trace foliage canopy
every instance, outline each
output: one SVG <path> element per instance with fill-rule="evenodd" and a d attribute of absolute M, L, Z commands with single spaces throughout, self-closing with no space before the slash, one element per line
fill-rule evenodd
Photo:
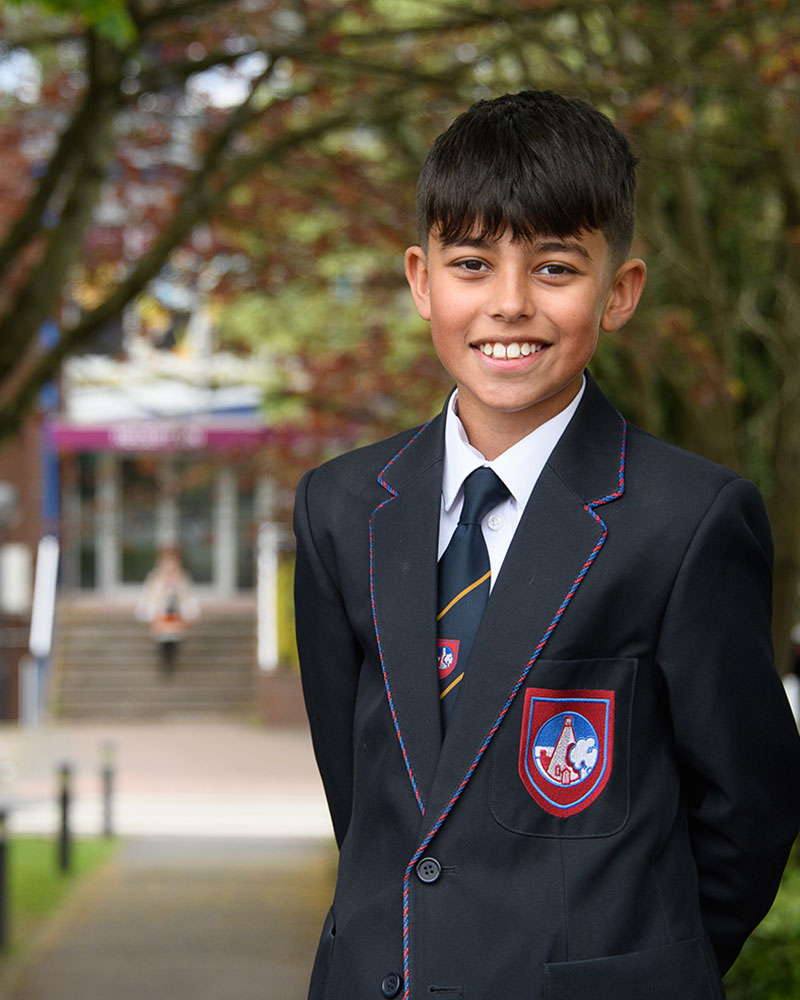
<path fill-rule="evenodd" d="M 14 431 L 62 360 L 147 291 L 168 262 L 193 292 L 216 308 L 220 335 L 260 359 L 273 413 L 302 415 L 308 434 L 290 437 L 280 458 L 287 482 L 318 457 L 429 415 L 446 385 L 404 297 L 399 253 L 414 237 L 413 194 L 415 175 L 432 138 L 474 99 L 530 86 L 554 89 L 591 99 L 628 131 L 641 157 L 637 251 L 649 260 L 650 282 L 636 320 L 604 340 L 594 367 L 631 419 L 756 478 L 768 497 L 776 540 L 776 640 L 785 656 L 800 568 L 800 136 L 800 13 L 784 0 L 615 2 L 380 0 L 44 0 L 1 4 L 0 99 L 0 434 Z M 36 343 L 42 321 L 57 316 L 60 339 L 45 350 Z M 26 85 L 11 83 L 1 70 L 13 60 L 29 74 Z"/>

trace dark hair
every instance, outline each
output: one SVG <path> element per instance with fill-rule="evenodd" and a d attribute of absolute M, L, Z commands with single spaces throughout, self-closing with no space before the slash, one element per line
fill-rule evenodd
<path fill-rule="evenodd" d="M 460 116 L 435 141 L 421 171 L 417 188 L 417 208 L 420 243 L 426 248 L 428 236 L 433 229 L 444 243 L 455 243 L 469 235 L 480 238 L 497 236 L 508 227 L 514 239 L 528 239 L 545 234 L 563 238 L 585 230 L 601 229 L 613 253 L 624 257 L 630 247 L 633 231 L 636 159 L 627 141 L 606 116 L 585 102 L 546 91 L 527 91 L 478 102 Z"/>

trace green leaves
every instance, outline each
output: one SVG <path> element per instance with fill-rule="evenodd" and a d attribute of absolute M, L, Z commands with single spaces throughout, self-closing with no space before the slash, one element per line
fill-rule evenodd
<path fill-rule="evenodd" d="M 746 944 L 741 954 L 725 979 L 726 994 L 730 1000 L 783 1000 L 800 995 L 800 856 L 796 849 L 785 872 L 775 903 L 771 910 Z"/>
<path fill-rule="evenodd" d="M 130 16 L 128 6 L 123 0 L 36 0 L 35 5 L 28 0 L 4 0 L 7 4 L 25 8 L 38 7 L 47 13 L 60 16 L 65 15 L 76 18 L 85 28 L 95 31 L 99 37 L 113 43 L 116 47 L 123 49 L 133 41 L 137 33 L 134 23 Z"/>
<path fill-rule="evenodd" d="M 777 632 L 787 636 L 800 566 L 800 273 L 800 180 L 796 123 L 800 118 L 800 13 L 784 0 L 684 0 L 674 3 L 531 0 L 312 0 L 299 6 L 278 0 L 41 0 L 38 6 L 8 0 L 0 5 L 4 45 L 24 47 L 41 70 L 40 106 L 0 93 L 0 330 L 0 381 L 14 382 L 16 359 L 28 357 L 41 315 L 77 297 L 85 311 L 0 410 L 0 435 L 13 430 L 64 356 L 131 304 L 169 261 L 221 316 L 220 337 L 257 358 L 270 358 L 265 384 L 271 417 L 297 419 L 303 430 L 303 463 L 426 416 L 445 385 L 421 324 L 410 312 L 400 266 L 403 248 L 415 239 L 414 190 L 418 169 L 434 137 L 474 100 L 528 87 L 560 90 L 595 102 L 629 134 L 640 157 L 637 252 L 649 261 L 648 288 L 630 327 L 604 340 L 595 367 L 630 418 L 750 475 L 766 488 L 776 529 L 776 551 L 786 554 L 785 579 L 777 582 Z M 280 467 L 294 476 L 291 456 Z"/>

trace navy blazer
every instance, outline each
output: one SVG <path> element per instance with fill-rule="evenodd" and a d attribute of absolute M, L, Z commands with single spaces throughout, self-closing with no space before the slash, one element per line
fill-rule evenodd
<path fill-rule="evenodd" d="M 628 426 L 589 377 L 585 395 L 534 488 L 487 604 L 446 737 L 442 738 L 436 660 L 437 539 L 442 478 L 444 414 L 421 428 L 337 458 L 305 475 L 298 488 L 295 514 L 297 631 L 304 691 L 315 749 L 341 854 L 336 889 L 312 973 L 310 1000 L 364 1000 L 383 996 L 417 1000 L 437 995 L 489 1000 L 642 1000 L 720 1000 L 722 975 L 771 903 L 800 820 L 800 741 L 773 662 L 770 637 L 772 540 L 757 488 L 731 472 Z"/>

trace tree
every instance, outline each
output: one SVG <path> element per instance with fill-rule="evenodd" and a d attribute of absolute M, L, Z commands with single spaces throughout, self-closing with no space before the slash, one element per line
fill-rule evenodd
<path fill-rule="evenodd" d="M 800 118 L 800 18 L 782 3 L 709 4 L 539 4 L 498 14 L 491 22 L 460 32 L 458 44 L 416 40 L 415 58 L 446 73 L 446 50 L 455 52 L 446 90 L 439 79 L 430 86 L 429 105 L 451 114 L 474 98 L 528 86 L 548 87 L 584 96 L 601 106 L 629 132 L 641 157 L 638 250 L 651 262 L 649 286 L 636 320 L 618 335 L 605 338 L 595 364 L 623 409 L 644 426 L 755 478 L 767 496 L 776 543 L 775 641 L 781 665 L 787 664 L 800 570 L 800 351 L 799 146 L 795 124 Z M 402 287 L 402 276 L 385 262 L 399 259 L 398 229 L 411 242 L 414 222 L 396 207 L 394 231 L 372 227 L 366 238 L 373 251 L 371 274 L 349 259 L 360 241 L 343 193 L 305 177 L 314 204 L 338 209 L 338 227 L 354 244 L 332 263 L 325 247 L 283 226 L 285 245 L 303 245 L 305 258 L 360 275 L 354 304 L 371 320 L 360 325 L 361 342 L 381 358 L 394 329 L 406 337 L 414 324 L 385 309 L 386 289 Z M 295 364 L 294 392 L 319 424 L 334 402 L 363 421 L 348 429 L 345 443 L 333 432 L 325 438 L 336 447 L 356 442 L 359 427 L 369 438 L 384 428 L 373 415 L 382 412 L 361 385 L 351 393 L 329 383 L 331 366 L 345 365 L 352 347 L 325 346 L 301 320 L 290 325 L 297 337 L 292 350 L 279 349 L 278 356 Z M 442 122 L 439 116 L 403 110 L 391 131 L 381 127 L 375 140 L 417 164 Z M 362 156 L 357 165 L 360 202 L 377 186 L 412 203 L 411 180 L 405 171 L 389 176 L 379 156 L 376 182 Z M 274 287 L 268 291 L 268 314 L 297 292 L 294 284 L 284 293 Z M 412 385 L 435 398 L 429 382 L 415 374 Z M 371 421 L 349 404 L 370 399 Z M 385 390 L 375 377 L 370 384 L 380 396 Z M 323 281 L 316 293 L 330 297 Z M 399 385 L 402 401 L 411 388 Z"/>
<path fill-rule="evenodd" d="M 525 0 L 509 3 L 396 0 L 207 0 L 190 4 L 182 0 L 50 0 L 48 8 L 1 7 L 7 54 L 33 53 L 44 74 L 38 106 L 10 97 L 0 109 L 0 176 L 24 176 L 24 192 L 0 182 L 0 216 L 7 219 L 0 255 L 0 435 L 12 432 L 60 361 L 145 290 L 176 250 L 208 264 L 203 274 L 216 299 L 230 303 L 220 328 L 232 342 L 263 354 L 273 406 L 303 416 L 312 432 L 285 439 L 280 460 L 288 468 L 398 426 L 440 396 L 441 377 L 425 346 L 424 332 L 400 301 L 399 250 L 414 237 L 412 184 L 430 139 L 473 99 L 527 86 L 549 87 L 592 99 L 630 133 L 641 156 L 639 248 L 650 262 L 650 283 L 636 322 L 604 342 L 595 364 L 613 395 L 634 420 L 754 477 L 767 494 L 777 542 L 775 642 L 785 662 L 800 567 L 800 240 L 800 177 L 796 126 L 800 96 L 800 15 L 782 0 L 677 0 L 667 3 Z M 34 346 L 40 322 L 51 315 L 61 319 L 61 339 L 45 352 Z"/>

